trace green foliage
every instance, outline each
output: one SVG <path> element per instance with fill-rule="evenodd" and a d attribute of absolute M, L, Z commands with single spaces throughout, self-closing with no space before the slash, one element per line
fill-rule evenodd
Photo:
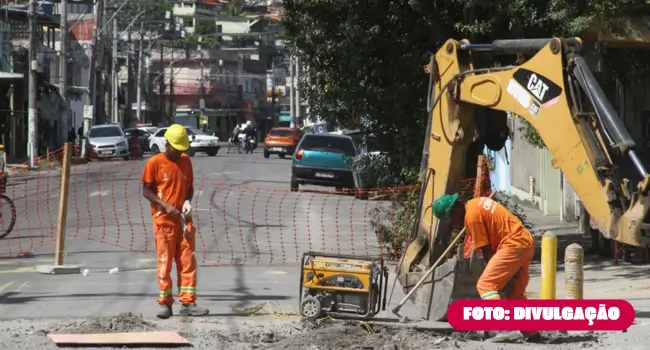
<path fill-rule="evenodd" d="M 362 128 L 374 132 L 374 140 L 396 156 L 392 165 L 399 167 L 417 166 L 420 156 L 427 116 L 425 109 L 426 77 L 422 71 L 423 58 L 431 51 L 435 51 L 448 38 L 468 38 L 473 42 L 487 42 L 498 38 L 547 37 L 555 35 L 576 35 L 585 31 L 599 15 L 604 15 L 646 4 L 648 0 L 604 0 L 592 1 L 574 0 L 450 1 L 438 1 L 413 0 L 409 1 L 371 0 L 333 1 L 327 0 L 294 0 L 284 2 L 285 12 L 283 27 L 287 38 L 293 42 L 308 70 L 301 77 L 302 96 L 307 100 L 313 113 L 333 126 L 349 128 Z M 536 132 L 528 127 L 525 133 L 537 147 L 545 147 Z"/>
<path fill-rule="evenodd" d="M 549 37 L 579 35 L 595 23 L 595 19 L 646 4 L 649 0 L 520 0 L 498 1 L 460 0 L 453 1 L 433 0 L 354 0 L 342 1 L 320 0 L 288 0 L 283 2 L 285 11 L 282 25 L 286 38 L 293 43 L 305 69 L 300 81 L 301 95 L 309 104 L 312 116 L 317 116 L 331 127 L 368 131 L 367 144 L 386 152 L 386 157 L 358 162 L 357 166 L 375 175 L 378 187 L 416 183 L 427 123 L 426 98 L 428 77 L 422 69 L 430 53 L 437 51 L 448 38 L 467 38 L 473 43 L 490 42 L 496 39 Z M 395 197 L 389 209 L 378 209 L 373 215 L 373 225 L 390 250 L 397 251 L 409 236 L 416 216 L 417 191 Z M 538 133 L 524 122 L 523 137 L 539 148 L 545 146 Z M 507 204 L 523 222 L 527 222 L 523 212 L 515 204 Z M 492 56 L 481 57 L 481 64 L 497 65 Z M 626 65 L 619 60 L 619 66 L 624 73 Z M 639 57 L 638 64 L 650 61 Z"/>
<path fill-rule="evenodd" d="M 200 44 L 202 49 L 213 49 L 218 48 L 219 45 L 218 38 L 213 35 L 217 32 L 216 23 L 214 20 L 197 20 L 195 25 L 194 32 L 186 37 L 184 41 L 184 44 L 191 48 L 195 48 Z M 199 37 L 201 37 L 201 41 L 199 43 Z"/>
<path fill-rule="evenodd" d="M 388 254 L 388 259 L 398 259 L 410 240 L 413 228 L 416 223 L 419 212 L 417 208 L 419 196 L 419 189 L 412 189 L 414 190 L 399 191 L 391 193 L 393 197 L 387 206 L 379 206 L 371 210 L 369 214 L 371 227 L 374 229 L 383 246 L 384 251 Z"/>
<path fill-rule="evenodd" d="M 242 14 L 244 10 L 244 7 L 246 4 L 245 0 L 231 0 L 226 3 L 227 4 L 222 5 L 220 12 L 221 15 L 232 16 L 238 16 Z"/>
<path fill-rule="evenodd" d="M 173 5 L 171 2 L 162 0 L 129 0 L 129 2 L 123 6 L 119 13 L 115 16 L 118 20 L 118 29 L 121 31 L 126 30 L 126 28 L 134 20 L 134 26 L 133 30 L 137 30 L 140 22 L 145 22 L 145 27 L 149 27 L 152 25 L 148 22 L 164 20 L 166 11 L 171 11 Z M 112 0 L 108 2 L 107 7 L 115 9 L 108 12 L 112 14 L 114 10 L 117 10 L 125 2 L 122 0 Z"/>
<path fill-rule="evenodd" d="M 530 144 L 538 148 L 542 149 L 547 148 L 543 140 L 536 129 L 532 127 L 532 125 L 525 120 L 526 119 L 521 118 L 522 124 L 523 125 L 519 127 L 519 131 L 523 134 L 520 136 Z"/>

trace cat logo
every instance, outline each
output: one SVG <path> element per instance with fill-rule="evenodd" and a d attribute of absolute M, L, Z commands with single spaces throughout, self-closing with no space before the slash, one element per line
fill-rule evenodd
<path fill-rule="evenodd" d="M 513 73 L 513 79 L 531 95 L 539 102 L 540 108 L 535 108 L 531 113 L 535 112 L 539 113 L 542 107 L 547 107 L 554 104 L 563 91 L 561 87 L 550 79 L 540 74 L 524 68 L 520 68 Z M 530 104 L 523 107 L 529 108 Z"/>
<path fill-rule="evenodd" d="M 543 101 L 545 95 L 549 88 L 535 73 L 532 73 L 528 81 L 527 88 L 539 101 Z"/>

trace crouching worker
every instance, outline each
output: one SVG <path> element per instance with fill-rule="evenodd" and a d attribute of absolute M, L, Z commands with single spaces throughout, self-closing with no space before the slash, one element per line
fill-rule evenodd
<path fill-rule="evenodd" d="M 189 150 L 190 143 L 186 128 L 177 124 L 170 126 L 164 134 L 166 141 L 165 152 L 155 155 L 147 161 L 142 176 L 142 195 L 151 202 L 158 268 L 159 297 L 157 301 L 160 307 L 157 317 L 164 319 L 171 317 L 173 300 L 172 291 L 173 286 L 171 277 L 172 263 L 176 264 L 179 291 L 178 298 L 182 304 L 179 314 L 185 316 L 198 316 L 207 315 L 209 310 L 196 306 L 196 293 L 197 275 L 195 253 L 195 229 L 191 222 L 191 202 L 193 195 L 193 169 L 189 156 L 182 152 Z"/>
<path fill-rule="evenodd" d="M 440 196 L 434 201 L 433 208 L 434 215 L 439 219 L 447 219 L 453 212 L 458 211 L 463 215 L 466 232 L 475 249 L 480 249 L 486 262 L 486 266 L 477 283 L 477 289 L 481 299 L 526 299 L 525 293 L 529 280 L 529 266 L 534 255 L 535 247 L 535 242 L 531 233 L 526 229 L 518 218 L 503 206 L 490 198 L 484 197 L 474 198 L 468 201 L 464 205 L 458 201 L 458 194 Z M 530 342 L 537 342 L 543 340 L 538 331 L 521 331 L 522 335 Z M 494 340 L 508 341 L 513 332 L 504 332 L 496 336 Z"/>

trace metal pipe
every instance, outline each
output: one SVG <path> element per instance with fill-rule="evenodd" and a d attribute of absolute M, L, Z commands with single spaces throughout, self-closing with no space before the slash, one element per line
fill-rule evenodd
<path fill-rule="evenodd" d="M 463 44 L 459 46 L 461 50 L 478 51 L 492 51 L 496 49 L 496 46 L 492 44 Z"/>
<path fill-rule="evenodd" d="M 576 56 L 573 60 L 576 69 L 574 71 L 576 77 L 582 88 L 588 95 L 599 119 L 603 127 L 610 136 L 613 143 L 612 147 L 617 148 L 621 153 L 625 153 L 628 149 L 634 147 L 635 144 L 613 107 L 607 99 L 605 94 L 591 72 L 584 58 Z"/>
<path fill-rule="evenodd" d="M 517 54 L 524 54 L 528 53 L 530 54 L 538 52 L 552 40 L 551 38 L 543 38 L 539 39 L 518 39 L 496 40 L 492 42 L 496 49 L 502 51 L 506 53 Z"/>
<path fill-rule="evenodd" d="M 647 174 L 647 171 L 634 150 L 628 150 L 628 155 L 633 163 L 634 163 L 634 165 L 641 175 Z"/>
<path fill-rule="evenodd" d="M 549 37 L 544 39 L 522 39 L 500 40 L 496 40 L 489 44 L 464 44 L 460 45 L 460 50 L 477 51 L 497 52 L 515 54 L 535 53 L 540 50 L 545 46 L 546 46 L 551 39 Z"/>

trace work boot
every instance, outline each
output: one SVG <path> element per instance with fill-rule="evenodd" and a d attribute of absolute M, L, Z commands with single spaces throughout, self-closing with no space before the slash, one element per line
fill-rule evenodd
<path fill-rule="evenodd" d="M 159 310 L 156 316 L 161 319 L 166 319 L 170 318 L 173 314 L 172 307 L 171 305 L 166 305 L 162 304 L 160 305 L 159 306 Z"/>
<path fill-rule="evenodd" d="M 183 316 L 204 316 L 209 314 L 209 310 L 208 309 L 199 307 L 195 304 L 186 304 L 188 305 L 183 305 L 180 310 L 179 314 Z"/>

